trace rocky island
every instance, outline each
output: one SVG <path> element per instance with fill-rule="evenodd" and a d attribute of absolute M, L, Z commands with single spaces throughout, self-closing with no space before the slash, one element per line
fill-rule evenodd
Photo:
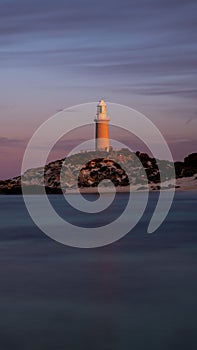
<path fill-rule="evenodd" d="M 139 152 L 133 153 L 129 149 L 112 150 L 108 152 L 89 151 L 71 155 L 65 158 L 51 162 L 44 167 L 27 170 L 22 176 L 18 176 L 7 180 L 0 181 L 0 194 L 18 194 L 22 193 L 21 180 L 30 193 L 40 193 L 41 189 L 45 188 L 48 194 L 68 192 L 74 191 L 78 187 L 82 192 L 88 190 L 89 192 L 94 191 L 104 179 L 103 186 L 110 186 L 111 183 L 118 188 L 124 190 L 130 185 L 136 190 L 143 190 L 147 189 L 147 182 L 149 190 L 159 190 L 161 187 L 161 174 L 162 176 L 162 189 L 170 189 L 172 186 L 171 181 L 174 175 L 174 168 L 177 180 L 176 188 L 188 187 L 187 185 L 192 183 L 192 188 L 197 188 L 197 153 L 193 153 L 187 156 L 183 162 L 175 162 L 174 164 L 168 161 L 151 158 L 148 154 Z"/>

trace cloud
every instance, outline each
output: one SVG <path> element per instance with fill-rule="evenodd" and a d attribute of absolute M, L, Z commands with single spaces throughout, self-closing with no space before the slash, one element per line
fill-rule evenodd
<path fill-rule="evenodd" d="M 169 84 L 166 88 L 165 83 L 163 86 L 159 84 L 155 83 L 154 87 L 149 86 L 146 87 L 142 86 L 137 88 L 135 87 L 129 87 L 124 89 L 125 92 L 129 92 L 133 94 L 143 95 L 150 96 L 164 95 L 169 96 L 177 96 L 185 98 L 190 98 L 196 100 L 197 94 L 197 87 L 193 89 L 190 89 L 178 88 L 178 84 L 174 87 Z"/>
<path fill-rule="evenodd" d="M 65 88 L 78 86 L 86 88 L 97 87 L 102 88 L 106 86 L 111 91 L 144 96 L 167 96 L 185 98 L 195 101 L 197 88 L 197 64 L 196 57 L 197 53 L 196 36 L 197 26 L 196 17 L 197 3 L 193 0 L 184 1 L 180 0 L 169 1 L 165 0 L 139 0 L 107 1 L 101 0 L 97 2 L 89 0 L 58 1 L 46 0 L 41 1 L 23 0 L 4 0 L 1 5 L 0 18 L 0 42 L 2 46 L 0 54 L 1 67 L 9 69 L 15 67 L 17 71 L 33 68 L 55 72 L 65 80 Z M 47 80 L 46 85 L 54 84 Z"/>
<path fill-rule="evenodd" d="M 192 123 L 197 121 L 197 115 L 196 118 L 191 117 L 193 118 L 188 118 L 185 123 L 185 125 L 188 125 Z"/>
<path fill-rule="evenodd" d="M 13 42 L 24 40 L 28 40 L 29 35 L 39 35 L 39 39 L 47 35 L 52 39 L 59 35 L 63 36 L 65 40 L 68 39 L 70 34 L 75 35 L 79 42 L 81 40 L 88 42 L 90 37 L 94 35 L 95 42 L 98 44 L 105 40 L 110 35 L 115 34 L 118 42 L 122 34 L 129 38 L 131 43 L 136 35 L 143 35 L 147 41 L 151 40 L 151 36 L 161 34 L 160 41 L 161 44 L 168 39 L 171 42 L 178 39 L 181 43 L 184 40 L 186 35 L 190 43 L 195 36 L 196 23 L 195 12 L 196 6 L 195 1 L 175 1 L 157 0 L 132 0 L 107 1 L 101 0 L 97 2 L 90 0 L 57 1 L 49 0 L 38 1 L 38 0 L 5 0 L 1 3 L 0 20 L 0 39 L 13 37 Z M 99 41 L 96 34 L 101 34 Z M 88 35 L 85 39 L 84 35 Z"/>
<path fill-rule="evenodd" d="M 24 147 L 27 141 L 23 139 L 8 138 L 6 137 L 0 137 L 0 147 Z"/>

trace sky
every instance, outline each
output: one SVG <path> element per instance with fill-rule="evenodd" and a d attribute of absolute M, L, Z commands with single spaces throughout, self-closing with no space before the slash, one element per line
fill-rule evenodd
<path fill-rule="evenodd" d="M 107 0 L 103 1 L 87 0 L 0 0 L 0 149 L 0 179 L 19 175 L 24 151 L 28 141 L 39 125 L 61 109 L 84 103 L 97 101 L 101 98 L 111 102 L 118 103 L 131 107 L 146 115 L 160 130 L 166 139 L 175 160 L 182 160 L 188 153 L 197 152 L 197 110 L 196 106 L 197 78 L 197 2 L 192 0 Z"/>

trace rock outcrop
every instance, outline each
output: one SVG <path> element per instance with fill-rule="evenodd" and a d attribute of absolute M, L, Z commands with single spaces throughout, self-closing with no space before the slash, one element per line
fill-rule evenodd
<path fill-rule="evenodd" d="M 197 174 L 197 153 L 193 153 L 184 158 L 184 162 L 175 162 L 175 166 L 176 176 L 178 178 L 187 177 L 191 177 Z"/>
<path fill-rule="evenodd" d="M 174 164 L 168 161 L 151 158 L 148 154 L 139 152 L 133 153 L 126 149 L 112 150 L 109 152 L 97 152 L 91 151 L 78 153 L 61 160 L 57 160 L 48 164 L 43 168 L 28 169 L 22 176 L 15 177 L 4 181 L 0 181 L 0 193 L 7 194 L 16 194 L 21 193 L 21 181 L 28 190 L 29 193 L 42 193 L 44 186 L 47 193 L 61 193 L 67 191 L 68 189 L 93 187 L 97 187 L 102 180 L 108 180 L 108 184 L 111 181 L 116 186 L 124 187 L 131 184 L 140 190 L 146 188 L 147 180 L 151 189 L 160 189 L 161 177 L 166 183 L 173 178 L 175 164 L 175 169 L 177 178 L 192 176 L 197 173 L 197 153 L 194 153 L 185 158 L 183 162 L 176 162 Z M 166 188 L 171 188 L 169 183 Z"/>
<path fill-rule="evenodd" d="M 127 174 L 125 170 L 117 163 L 112 160 L 103 158 L 99 158 L 89 161 L 88 163 L 84 165 L 80 171 L 78 178 L 78 186 L 79 188 L 88 187 L 97 187 L 100 183 L 101 181 L 105 180 L 109 180 L 116 186 L 127 186 L 130 184 L 128 175 Z M 104 183 L 108 186 L 110 184 L 107 182 Z"/>

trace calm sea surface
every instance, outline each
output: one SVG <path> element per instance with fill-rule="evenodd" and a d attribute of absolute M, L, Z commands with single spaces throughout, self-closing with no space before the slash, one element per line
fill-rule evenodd
<path fill-rule="evenodd" d="M 27 212 L 21 196 L 0 196 L 0 350 L 146 350 L 174 350 L 197 349 L 197 192 L 178 192 L 176 196 L 171 210 L 166 220 L 155 234 L 147 235 L 146 230 L 157 199 L 157 193 L 151 193 L 148 206 L 142 219 L 134 229 L 122 239 L 106 247 L 94 249 L 81 249 L 66 247 L 48 238 L 34 225 Z M 49 197 L 60 214 L 69 216 L 70 220 L 80 225 L 93 226 L 93 220 L 77 216 L 64 202 L 62 195 Z M 118 194 L 118 203 L 106 212 L 106 216 L 97 217 L 101 224 L 116 217 L 116 209 L 124 209 L 127 199 L 127 194 Z M 96 195 L 89 195 L 92 201 Z"/>

